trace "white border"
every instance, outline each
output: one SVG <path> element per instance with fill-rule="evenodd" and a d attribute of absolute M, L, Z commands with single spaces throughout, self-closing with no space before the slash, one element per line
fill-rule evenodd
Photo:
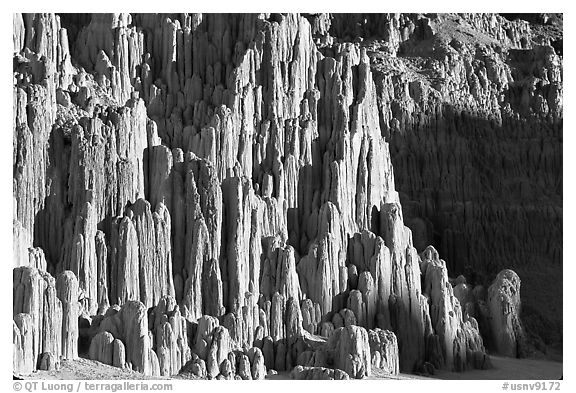
<path fill-rule="evenodd" d="M 209 2 L 175 1 L 154 2 L 113 0 L 98 0 L 90 2 L 66 1 L 41 1 L 37 0 L 19 1 L 4 0 L 0 17 L 0 46 L 4 55 L 1 64 L 0 78 L 3 88 L 0 95 L 1 101 L 0 161 L 0 185 L 6 185 L 0 196 L 1 204 L 0 249 L 7 253 L 0 272 L 1 310 L 0 315 L 4 315 L 0 324 L 0 387 L 7 392 L 13 391 L 12 370 L 12 334 L 10 330 L 12 310 L 12 158 L 12 52 L 12 12 L 102 12 L 106 11 L 171 12 L 177 11 L 208 12 L 393 12 L 564 12 L 564 39 L 568 44 L 564 46 L 564 88 L 565 128 L 563 152 L 565 173 L 564 188 L 564 248 L 571 247 L 575 232 L 571 224 L 575 221 L 574 198 L 575 148 L 573 131 L 574 119 L 573 74 L 575 70 L 573 58 L 574 36 L 574 8 L 565 1 L 516 1 L 486 0 L 475 2 L 460 0 L 389 2 L 378 0 L 372 2 L 312 0 L 290 0 L 279 4 L 260 0 L 255 2 L 219 0 Z M 333 392 L 348 392 L 352 389 L 369 389 L 376 392 L 383 390 L 410 392 L 420 392 L 432 389 L 474 392 L 501 392 L 502 381 L 424 381 L 420 380 L 400 381 L 388 380 L 356 381 L 327 383 L 320 381 L 268 381 L 253 383 L 172 380 L 175 391 L 213 391 L 226 390 L 242 392 L 267 391 L 272 389 L 287 393 L 296 389 L 318 391 L 326 388 Z M 574 348 L 574 338 L 570 329 L 564 337 L 564 380 L 561 387 L 562 391 L 575 391 L 574 361 L 571 355 Z M 574 262 L 569 258 L 564 265 L 564 290 L 571 295 L 571 280 L 576 279 L 574 272 Z M 575 326 L 571 300 L 564 295 L 564 326 Z"/>

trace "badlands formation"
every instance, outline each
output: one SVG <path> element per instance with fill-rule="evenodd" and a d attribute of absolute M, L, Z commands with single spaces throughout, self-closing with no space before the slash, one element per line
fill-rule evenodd
<path fill-rule="evenodd" d="M 460 371 L 491 368 L 490 354 L 522 358 L 546 347 L 543 331 L 562 342 L 561 282 L 541 289 L 553 294 L 560 284 L 560 312 L 551 319 L 531 296 L 533 326 L 522 321 L 521 276 L 513 270 L 562 274 L 562 18 L 555 15 L 431 14 L 334 15 L 226 14 L 13 14 L 13 56 L 13 360 L 14 374 L 25 377 L 39 370 L 58 370 L 62 363 L 86 358 L 145 376 L 221 379 L 261 379 L 276 374 L 295 379 L 345 379 L 404 373 L 434 374 L 437 370 Z"/>

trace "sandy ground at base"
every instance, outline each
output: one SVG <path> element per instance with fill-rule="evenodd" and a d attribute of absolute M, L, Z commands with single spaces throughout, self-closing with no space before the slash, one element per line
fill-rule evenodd
<path fill-rule="evenodd" d="M 57 371 L 37 371 L 25 376 L 20 377 L 24 379 L 53 380 L 107 380 L 132 379 L 137 380 L 160 379 L 170 379 L 167 377 L 149 377 L 137 372 L 130 371 L 107 365 L 97 361 L 83 358 L 73 360 L 65 360 L 61 362 L 61 368 Z"/>
<path fill-rule="evenodd" d="M 491 356 L 493 368 L 489 370 L 472 370 L 460 373 L 441 370 L 430 376 L 424 376 L 401 373 L 397 376 L 390 376 L 375 370 L 368 379 L 397 379 L 401 380 L 412 379 L 474 380 L 556 380 L 561 378 L 563 374 L 563 367 L 562 362 L 542 359 L 518 359 L 495 356 Z M 139 373 L 120 369 L 92 360 L 82 358 L 72 361 L 62 361 L 60 371 L 37 371 L 29 375 L 20 376 L 24 379 L 47 380 L 75 380 L 79 379 L 94 380 L 107 380 L 130 379 L 136 380 L 163 379 L 171 379 L 167 377 L 148 377 Z M 266 379 L 273 380 L 290 379 L 289 372 L 284 372 L 274 375 L 268 375 Z"/>
<path fill-rule="evenodd" d="M 502 357 L 491 355 L 493 368 L 489 370 L 472 370 L 461 373 L 444 371 L 439 371 L 432 378 L 450 380 L 559 380 L 563 375 L 563 366 L 562 362 L 542 359 L 519 359 Z"/>

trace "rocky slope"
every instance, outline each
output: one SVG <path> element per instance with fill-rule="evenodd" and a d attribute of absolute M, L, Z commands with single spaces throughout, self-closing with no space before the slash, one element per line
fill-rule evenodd
<path fill-rule="evenodd" d="M 451 113 L 428 85 L 409 82 L 410 71 L 388 78 L 376 64 L 375 51 L 388 62 L 409 69 L 397 55 L 411 50 L 434 59 L 434 24 L 419 16 L 383 16 L 388 24 L 365 20 L 365 31 L 350 30 L 355 24 L 339 16 L 173 14 L 98 14 L 92 15 L 14 14 L 14 373 L 25 375 L 36 369 L 58 369 L 60 360 L 86 356 L 106 364 L 151 375 L 228 379 L 263 379 L 267 372 L 292 370 L 293 378 L 363 378 L 376 369 L 385 373 L 486 368 L 489 363 L 481 333 L 500 352 L 517 355 L 525 337 L 520 320 L 519 277 L 504 272 L 486 294 L 479 285 L 468 298 L 449 279 L 448 270 L 468 261 L 463 254 L 440 247 L 450 263 L 442 261 L 433 246 L 417 252 L 418 245 L 435 240 L 420 236 L 422 227 L 407 228 L 397 187 L 405 194 L 420 189 L 404 187 L 404 182 L 418 182 L 394 151 L 413 135 L 413 117 L 430 99 L 430 117 L 444 122 L 442 113 Z M 528 106 L 547 119 L 561 118 L 561 63 L 552 48 L 517 51 L 518 68 L 547 78 L 528 93 Z M 506 35 L 478 16 L 465 16 L 479 30 L 493 28 L 489 33 L 513 46 L 526 29 L 522 23 L 509 22 L 513 32 Z M 372 29 L 386 37 L 377 51 L 354 38 Z M 429 144 L 444 140 L 438 124 L 421 118 Z M 455 66 L 465 79 L 467 69 L 456 59 L 439 69 L 452 74 Z M 494 100 L 500 92 L 484 86 L 477 100 Z M 542 158 L 551 172 L 561 163 L 550 153 Z M 455 234 L 462 230 L 456 215 L 446 220 Z M 417 97 L 412 103 L 397 102 L 403 91 Z M 549 249 L 562 252 L 549 230 Z M 509 100 L 524 109 L 525 98 Z M 502 328 L 511 333 L 505 337 L 493 334 Z M 446 206 L 462 206 L 446 197 Z M 550 183 L 561 188 L 561 176 Z M 487 72 L 474 62 L 478 74 Z M 447 120 L 457 130 L 461 123 Z M 481 260 L 490 255 L 474 253 Z"/>

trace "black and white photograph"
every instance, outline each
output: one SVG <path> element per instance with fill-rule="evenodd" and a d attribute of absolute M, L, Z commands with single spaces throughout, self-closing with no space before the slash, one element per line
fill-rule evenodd
<path fill-rule="evenodd" d="M 345 389 L 387 389 L 386 381 L 404 381 L 402 386 L 436 380 L 466 381 L 493 380 L 491 390 L 566 390 L 563 365 L 564 327 L 563 214 L 564 12 L 407 12 L 356 12 L 352 12 L 214 13 L 101 12 L 14 12 L 6 19 L 12 26 L 12 92 L 4 106 L 12 106 L 12 147 L 5 131 L 5 161 L 12 155 L 12 196 L 6 193 L 3 222 L 7 232 L 2 245 L 12 262 L 5 262 L 7 300 L 12 273 L 12 345 L 5 343 L 6 372 L 13 374 L 6 391 L 177 390 L 221 388 L 217 382 L 195 386 L 203 380 L 279 380 L 257 386 L 268 391 L 285 380 L 371 380 L 371 385 L 343 385 Z M 195 4 L 174 3 L 172 10 L 195 10 Z M 541 4 L 540 10 L 563 11 L 557 4 Z M 37 10 L 66 10 L 46 3 Z"/>

